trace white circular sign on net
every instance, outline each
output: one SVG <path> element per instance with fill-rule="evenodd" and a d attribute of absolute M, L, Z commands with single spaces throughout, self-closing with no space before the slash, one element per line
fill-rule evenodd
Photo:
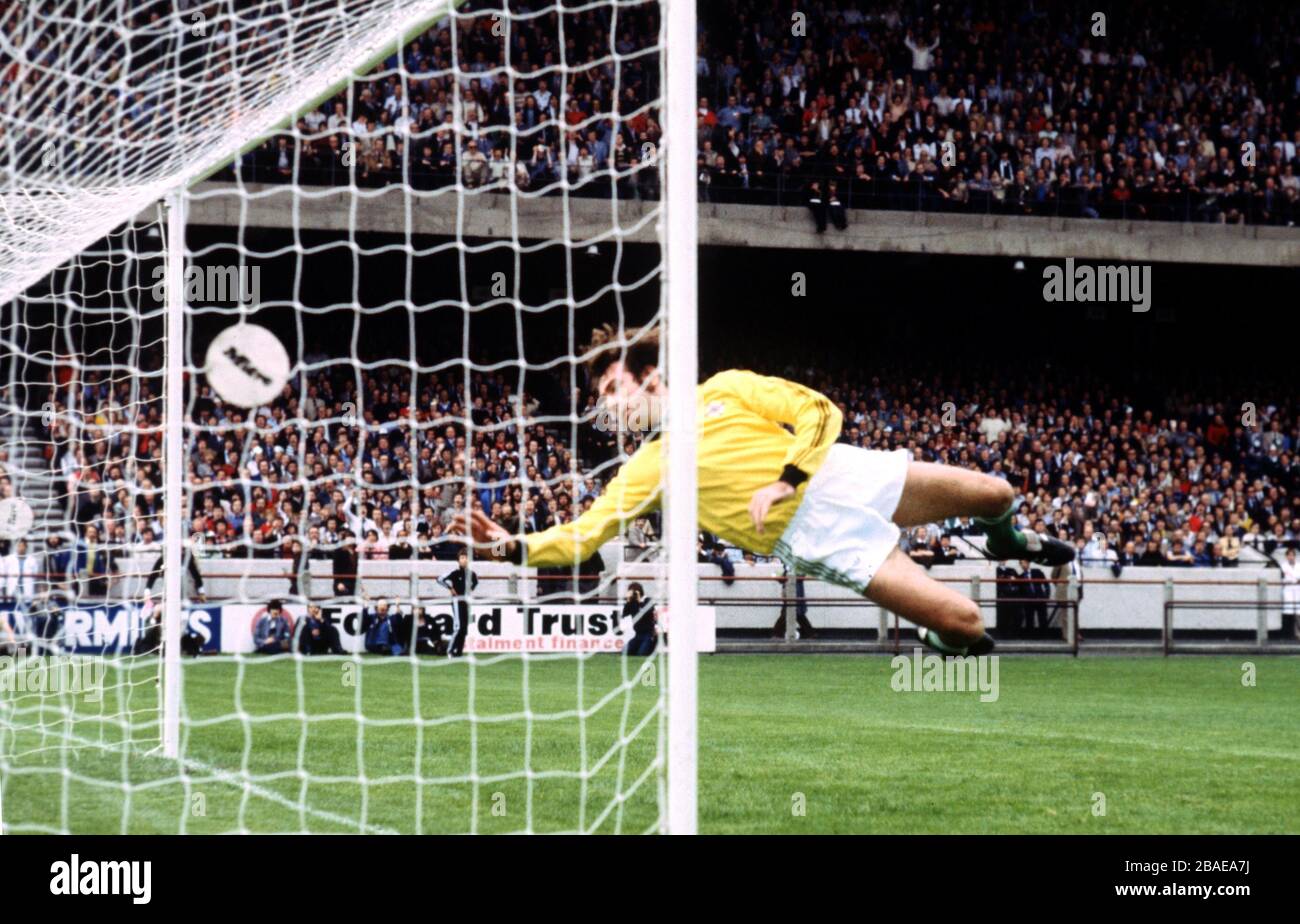
<path fill-rule="evenodd" d="M 23 499 L 16 497 L 11 497 L 0 500 L 0 539 L 14 540 L 24 538 L 33 526 L 34 516 L 32 509 Z"/>
<path fill-rule="evenodd" d="M 289 378 L 290 364 L 288 354 L 278 337 L 265 327 L 251 324 L 238 324 L 223 331 L 213 340 L 207 352 L 205 372 L 212 387 L 223 400 L 239 407 L 250 408 L 269 402 L 279 393 Z"/>

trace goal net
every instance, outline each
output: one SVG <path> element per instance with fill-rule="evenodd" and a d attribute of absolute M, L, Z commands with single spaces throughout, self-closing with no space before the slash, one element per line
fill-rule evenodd
<path fill-rule="evenodd" d="M 690 614 L 694 599 L 693 387 L 681 387 L 669 411 L 665 509 L 634 518 L 594 559 L 553 569 L 517 568 L 473 546 L 461 572 L 456 514 L 477 508 L 518 536 L 576 520 L 644 438 L 610 425 L 587 374 L 592 329 L 610 324 L 614 354 L 656 330 L 669 380 L 694 383 L 694 203 L 693 146 L 674 152 L 666 137 L 691 137 L 694 9 L 650 0 L 423 2 L 416 0 L 251 0 L 247 2 L 55 0 L 0 4 L 0 359 L 0 827 L 5 832 L 687 832 L 694 828 L 694 654 L 689 632 L 646 657 L 621 654 L 664 604 Z M 285 351 L 279 370 L 261 335 Z"/>

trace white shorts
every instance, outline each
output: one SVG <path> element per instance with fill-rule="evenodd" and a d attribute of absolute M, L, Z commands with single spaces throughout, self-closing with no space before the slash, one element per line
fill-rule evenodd
<path fill-rule="evenodd" d="M 907 450 L 883 451 L 869 450 L 842 443 L 832 445 L 822 466 L 812 475 L 797 511 L 773 551 L 795 573 L 818 577 L 862 594 L 891 551 L 899 545 L 900 529 L 891 521 L 903 491 L 910 459 Z"/>

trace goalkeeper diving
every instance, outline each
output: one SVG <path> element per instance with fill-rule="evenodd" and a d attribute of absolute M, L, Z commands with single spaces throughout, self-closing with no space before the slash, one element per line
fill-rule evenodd
<path fill-rule="evenodd" d="M 1005 480 L 955 466 L 911 461 L 906 450 L 871 450 L 839 442 L 843 414 L 824 394 L 785 379 L 734 369 L 717 373 L 696 388 L 699 527 L 755 554 L 776 556 L 792 570 L 848 588 L 917 625 L 922 642 L 945 655 L 981 655 L 993 649 L 977 603 L 932 578 L 897 546 L 902 529 L 969 515 L 985 528 L 987 556 L 997 560 L 1026 560 L 1049 567 L 1067 563 L 1075 557 L 1069 543 L 1013 525 L 1014 489 Z M 593 332 L 588 368 L 605 411 L 624 427 L 653 431 L 585 513 L 572 521 L 517 538 L 478 509 L 457 515 L 453 529 L 490 548 L 494 557 L 530 567 L 570 566 L 587 559 L 629 522 L 659 507 L 668 435 L 657 430 L 669 391 L 659 371 L 660 350 L 658 329 L 629 330 L 621 342 L 609 324 Z"/>

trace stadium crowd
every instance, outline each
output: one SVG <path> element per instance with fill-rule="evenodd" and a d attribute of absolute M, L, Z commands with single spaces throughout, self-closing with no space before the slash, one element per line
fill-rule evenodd
<path fill-rule="evenodd" d="M 1283 0 L 1202 4 L 1141 0 L 1105 15 L 1062 1 L 971 0 L 958 4 L 848 0 L 713 0 L 699 5 L 697 138 L 700 196 L 710 201 L 810 205 L 840 226 L 844 207 L 1294 225 L 1300 211 L 1300 127 L 1294 101 L 1300 90 L 1300 8 Z M 659 4 L 653 0 L 570 6 L 542 0 L 507 0 L 468 0 L 455 18 L 431 26 L 358 80 L 300 114 L 291 131 L 275 134 L 214 175 L 216 179 L 380 187 L 402 182 L 417 190 L 518 188 L 533 194 L 658 198 L 662 90 Z M 129 20 L 136 32 L 124 61 L 120 38 L 107 29 L 95 47 L 129 90 L 79 97 L 65 112 L 53 105 L 30 119 L 66 119 L 65 170 L 101 172 L 114 156 L 87 140 L 121 135 L 139 150 L 165 153 L 174 143 L 174 99 L 154 91 L 150 78 L 163 61 L 199 51 L 148 40 L 143 10 Z M 13 64 L 0 70 L 11 99 L 42 99 L 38 68 Z M 10 133 L 17 163 L 45 157 L 38 133 Z M 34 51 L 43 66 L 56 66 L 64 49 L 47 42 Z M 257 29 L 249 29 L 237 53 L 257 55 Z"/>
<path fill-rule="evenodd" d="M 1167 0 L 1128 4 L 1108 16 L 1105 36 L 1096 36 L 1097 14 L 1069 3 L 1028 4 L 990 0 L 961 4 L 781 3 L 725 0 L 700 7 L 705 28 L 699 65 L 701 177 L 710 198 L 726 201 L 777 201 L 816 180 L 848 206 L 1204 221 L 1295 224 L 1300 187 L 1300 128 L 1292 102 L 1300 86 L 1300 57 L 1290 39 L 1300 21 L 1294 4 L 1182 4 Z M 1191 47 L 1180 36 L 1206 36 Z"/>
<path fill-rule="evenodd" d="M 1300 90 L 1300 56 L 1290 38 L 1300 26 L 1300 8 L 1282 3 L 1181 4 L 1168 0 L 1129 4 L 1109 17 L 1106 36 L 1096 36 L 1093 15 L 1061 1 L 1033 4 L 985 0 L 962 5 L 872 4 L 835 0 L 794 5 L 770 0 L 722 0 L 700 6 L 698 146 L 700 195 L 711 201 L 785 204 L 826 201 L 856 207 L 1294 225 L 1300 206 L 1300 127 L 1292 101 Z M 378 186 L 404 181 L 418 189 L 454 186 L 558 191 L 564 179 L 576 194 L 658 197 L 654 154 L 660 141 L 655 4 L 620 4 L 616 25 L 598 8 L 564 15 L 563 31 L 550 4 L 512 2 L 517 18 L 505 36 L 498 16 L 461 17 L 455 32 L 435 26 L 382 65 L 375 75 L 302 115 L 293 134 L 280 136 L 247 153 L 237 169 L 248 180 Z M 1191 48 L 1177 37 L 1194 34 L 1216 37 Z M 460 63 L 459 90 L 450 68 Z M 496 8 L 480 1 L 466 10 Z"/>
<path fill-rule="evenodd" d="M 599 429 L 596 396 L 585 394 L 577 445 L 571 445 L 567 410 L 547 407 L 526 391 L 520 396 L 508 374 L 422 372 L 413 392 L 408 368 L 396 364 L 361 372 L 359 395 L 355 368 L 332 363 L 292 383 L 270 404 L 246 412 L 226 406 L 202 383 L 191 406 L 195 432 L 185 474 L 194 500 L 189 536 L 197 557 L 290 558 L 296 593 L 317 597 L 352 597 L 361 560 L 454 559 L 461 545 L 447 534 L 455 512 L 474 505 L 514 532 L 529 533 L 571 520 L 589 507 L 635 439 Z M 1234 566 L 1247 545 L 1270 555 L 1300 544 L 1300 419 L 1292 403 L 1258 407 L 1254 426 L 1243 425 L 1240 406 L 1183 391 L 1163 406 L 1135 402 L 1101 377 L 1076 368 L 1069 375 L 1011 376 L 973 369 L 958 375 L 883 367 L 872 375 L 792 367 L 769 369 L 829 394 L 844 413 L 843 441 L 870 448 L 907 448 L 916 459 L 976 468 L 1007 479 L 1020 495 L 1019 523 L 1076 542 L 1084 564 Z M 70 534 L 51 539 L 46 569 L 99 596 L 107 592 L 119 558 L 158 551 L 163 522 L 161 405 L 148 384 L 87 372 L 72 413 L 81 423 L 70 431 L 58 394 L 49 420 L 39 422 L 52 467 L 69 499 Z M 955 560 L 961 553 L 953 538 L 980 533 L 970 520 L 953 520 L 906 534 L 903 546 L 928 564 Z M 653 547 L 660 524 L 653 515 L 630 524 L 624 537 L 635 554 Z M 305 561 L 333 559 L 334 586 L 302 587 Z M 722 550 L 706 535 L 699 550 L 705 561 L 753 559 L 738 550 Z"/>
<path fill-rule="evenodd" d="M 292 133 L 272 137 L 215 176 L 224 179 L 379 187 L 401 182 L 423 191 L 459 185 L 467 189 L 516 187 L 522 190 L 558 189 L 563 180 L 573 185 L 578 196 L 608 196 L 615 181 L 622 197 L 658 198 L 658 174 L 652 165 L 661 132 L 654 102 L 659 96 L 658 4 L 654 2 L 619 3 L 616 22 L 608 9 L 595 4 L 559 17 L 551 3 L 511 2 L 514 18 L 501 17 L 500 6 L 479 0 L 466 4 L 454 30 L 445 22 L 430 28 L 380 65 L 371 79 L 358 81 L 300 116 Z"/>

